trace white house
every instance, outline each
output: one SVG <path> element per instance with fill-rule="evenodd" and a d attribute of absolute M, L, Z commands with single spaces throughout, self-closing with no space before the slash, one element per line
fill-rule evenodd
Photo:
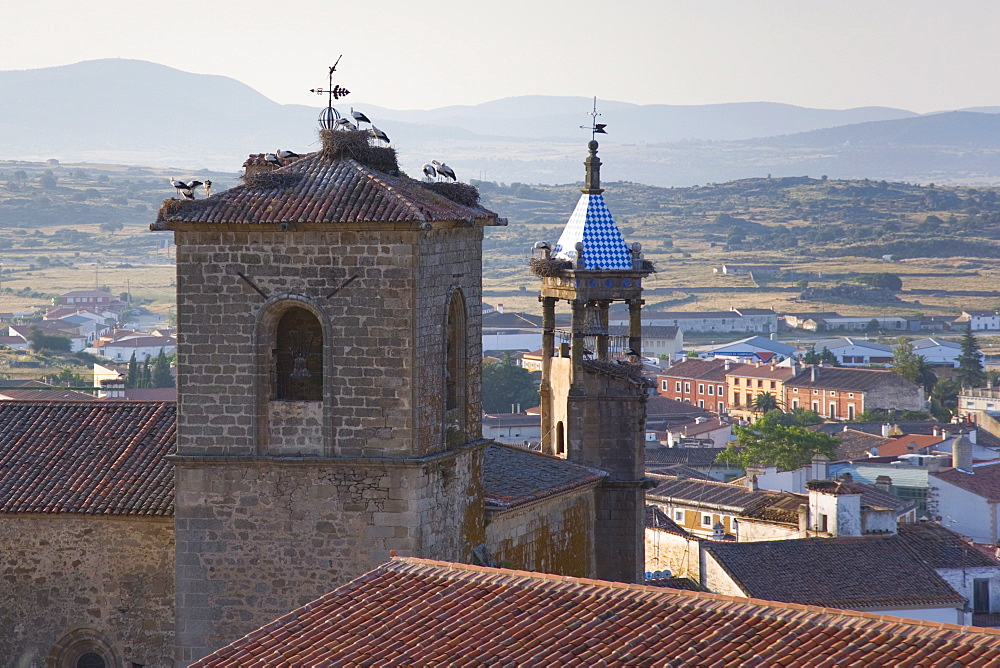
<path fill-rule="evenodd" d="M 888 346 L 861 339 L 849 337 L 843 337 L 834 339 L 824 340 L 816 343 L 814 349 L 817 353 L 822 352 L 825 347 L 837 358 L 839 364 L 846 367 L 855 366 L 866 366 L 874 364 L 890 364 L 893 356 L 893 348 Z"/>
<path fill-rule="evenodd" d="M 958 324 L 958 328 L 964 328 L 967 326 L 973 331 L 996 330 L 1000 330 L 1000 312 L 987 310 L 966 310 L 954 321 Z"/>
<path fill-rule="evenodd" d="M 176 353 L 177 341 L 172 337 L 139 336 L 106 343 L 99 348 L 94 349 L 94 353 L 114 361 L 129 361 L 134 353 L 137 360 L 141 362 L 147 358 L 156 357 L 162 349 L 167 356 Z"/>

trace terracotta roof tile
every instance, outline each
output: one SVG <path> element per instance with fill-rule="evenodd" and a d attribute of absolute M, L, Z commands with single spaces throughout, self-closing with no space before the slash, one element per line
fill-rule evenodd
<path fill-rule="evenodd" d="M 232 643 L 193 665 L 217 667 L 295 665 L 533 665 L 566 666 L 621 665 L 776 666 L 971 665 L 995 663 L 1000 647 L 1000 632 L 882 616 L 695 592 L 410 559 L 396 559 Z"/>
<path fill-rule="evenodd" d="M 894 372 L 888 370 L 849 368 L 817 366 L 800 372 L 792 379 L 785 381 L 786 387 L 808 388 L 865 392 L 885 386 L 893 386 L 905 389 L 913 389 L 917 386 Z M 815 380 L 813 380 L 813 368 L 815 372 Z"/>
<path fill-rule="evenodd" d="M 598 482 L 607 474 L 599 470 L 569 462 L 563 459 L 515 447 L 493 444 L 486 446 L 484 454 L 483 476 L 484 496 L 488 507 L 507 509 L 523 505 L 560 493 Z"/>
<path fill-rule="evenodd" d="M 732 363 L 724 360 L 691 359 L 682 360 L 659 372 L 658 376 L 666 378 L 675 378 L 693 380 L 704 380 L 724 383 L 726 379 L 726 366 Z"/>
<path fill-rule="evenodd" d="M 752 491 L 744 486 L 711 480 L 701 480 L 665 475 L 651 474 L 649 477 L 656 482 L 656 486 L 647 491 L 647 498 L 667 501 L 676 499 L 700 505 L 733 507 L 741 510 L 766 493 L 761 491 Z"/>
<path fill-rule="evenodd" d="M 252 224 L 366 222 L 422 222 L 452 220 L 489 223 L 496 220 L 497 215 L 483 208 L 460 205 L 422 186 L 418 182 L 403 176 L 391 176 L 365 166 L 351 158 L 328 159 L 322 152 L 315 152 L 273 172 L 273 185 L 252 187 L 241 185 L 200 200 L 186 201 L 162 212 L 150 228 L 156 230 L 173 229 L 178 223 Z"/>
<path fill-rule="evenodd" d="M 67 402 L 31 402 L 3 401 L 0 407 L 0 513 L 71 513 L 125 515 L 173 515 L 173 469 L 165 457 L 174 450 L 175 430 L 175 404 L 169 403 L 113 401 Z"/>

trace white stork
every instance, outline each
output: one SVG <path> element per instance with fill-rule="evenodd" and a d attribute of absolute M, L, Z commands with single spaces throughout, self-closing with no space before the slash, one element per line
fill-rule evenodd
<path fill-rule="evenodd" d="M 355 121 L 360 125 L 360 123 L 367 123 L 371 125 L 370 119 L 364 114 L 362 112 L 356 111 L 351 106 L 351 114 Z"/>
<path fill-rule="evenodd" d="M 278 149 L 275 153 L 279 158 L 284 159 L 291 159 L 300 157 L 299 154 L 292 151 Z"/>
<path fill-rule="evenodd" d="M 348 119 L 346 118 L 341 118 L 335 121 L 336 125 L 345 130 L 356 130 L 359 128 Z"/>
<path fill-rule="evenodd" d="M 196 181 L 186 182 L 171 178 L 169 180 L 171 184 L 177 191 L 180 194 L 186 199 L 195 199 L 193 190 L 202 184 L 202 182 Z"/>
<path fill-rule="evenodd" d="M 264 158 L 266 162 L 274 165 L 279 167 L 283 166 L 278 156 L 272 153 L 267 153 Z"/>
<path fill-rule="evenodd" d="M 422 167 L 422 171 L 426 178 L 431 179 L 436 178 L 437 174 L 436 170 L 433 164 L 429 163 L 425 163 Z"/>
<path fill-rule="evenodd" d="M 445 164 L 433 159 L 432 163 L 435 167 L 438 175 L 448 178 L 454 181 L 458 181 L 454 170 Z"/>
<path fill-rule="evenodd" d="M 380 141 L 383 141 L 388 144 L 390 141 L 389 137 L 381 130 L 372 125 L 371 128 L 371 133 L 374 138 Z"/>

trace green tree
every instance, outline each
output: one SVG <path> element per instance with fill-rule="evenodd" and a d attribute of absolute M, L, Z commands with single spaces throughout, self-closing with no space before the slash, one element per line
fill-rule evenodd
<path fill-rule="evenodd" d="M 753 399 L 750 407 L 752 411 L 763 415 L 768 412 L 779 408 L 778 400 L 772 393 L 761 391 Z"/>
<path fill-rule="evenodd" d="M 140 379 L 138 387 L 145 388 L 149 388 L 153 387 L 152 382 L 152 377 L 150 365 L 150 358 L 147 356 L 141 367 Z"/>
<path fill-rule="evenodd" d="M 831 366 L 840 366 L 835 354 L 826 347 L 823 348 L 821 352 L 817 352 L 813 345 L 802 357 L 802 361 L 807 364 L 827 364 Z"/>
<path fill-rule="evenodd" d="M 954 414 L 957 409 L 958 401 L 958 396 L 961 386 L 957 378 L 940 378 L 930 392 L 930 412 L 937 419 L 944 422 L 948 422 Z"/>
<path fill-rule="evenodd" d="M 70 352 L 73 344 L 69 338 L 57 335 L 50 335 L 44 334 L 41 330 L 36 327 L 32 327 L 29 332 L 27 338 L 31 349 L 35 352 Z"/>
<path fill-rule="evenodd" d="M 974 388 L 983 386 L 986 382 L 986 376 L 983 370 L 983 363 L 978 344 L 969 324 L 964 332 L 961 344 L 961 351 L 958 357 L 958 367 L 956 378 L 962 387 Z"/>
<path fill-rule="evenodd" d="M 488 413 L 498 413 L 510 411 L 511 405 L 520 404 L 524 409 L 536 406 L 539 401 L 538 389 L 529 371 L 519 366 L 509 354 L 505 354 L 504 360 L 488 360 L 483 363 L 482 376 L 482 402 L 483 410 Z"/>
<path fill-rule="evenodd" d="M 937 378 L 924 356 L 915 353 L 911 342 L 904 337 L 899 337 L 893 350 L 893 360 L 890 366 L 891 370 L 907 380 L 922 386 L 928 395 L 937 381 Z"/>
<path fill-rule="evenodd" d="M 894 291 L 898 291 L 902 289 L 902 280 L 898 275 L 890 273 L 876 273 L 872 274 L 862 274 L 856 277 L 854 281 L 876 288 L 884 288 Z"/>
<path fill-rule="evenodd" d="M 776 466 L 781 470 L 793 470 L 808 464 L 813 456 L 818 453 L 834 458 L 838 439 L 825 433 L 813 431 L 801 426 L 782 424 L 782 414 L 776 410 L 766 414 L 747 427 L 733 426 L 738 440 L 730 445 L 717 457 L 720 461 L 744 468 L 754 465 Z"/>
<path fill-rule="evenodd" d="M 170 363 L 162 347 L 154 361 L 152 373 L 152 387 L 161 388 L 175 387 L 175 382 L 170 370 Z"/>
<path fill-rule="evenodd" d="M 136 388 L 141 379 L 141 374 L 135 353 L 134 351 L 129 359 L 125 388 Z"/>

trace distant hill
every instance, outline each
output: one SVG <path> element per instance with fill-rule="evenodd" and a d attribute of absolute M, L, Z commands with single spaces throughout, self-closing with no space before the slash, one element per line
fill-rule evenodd
<path fill-rule="evenodd" d="M 920 116 L 907 110 L 873 107 L 842 110 L 808 109 L 791 105 L 759 102 L 694 106 L 646 105 L 601 100 L 598 107 L 610 133 L 600 141 L 607 178 L 666 186 L 689 185 L 750 177 L 802 175 L 989 184 L 1000 179 L 1000 162 L 995 154 L 1000 140 L 1000 115 L 963 111 Z M 286 148 L 304 153 L 316 149 L 316 119 L 320 106 L 280 105 L 243 84 L 227 77 L 189 73 L 145 61 L 108 59 L 35 70 L 0 72 L 0 159 L 83 161 L 236 172 L 248 154 Z M 464 181 L 472 178 L 508 183 L 572 183 L 581 179 L 587 133 L 578 127 L 588 121 L 591 98 L 536 96 L 506 98 L 472 106 L 453 106 L 421 111 L 384 109 L 351 97 L 339 105 L 344 114 L 353 106 L 366 112 L 392 139 L 404 171 L 418 175 L 421 164 L 433 158 L 447 161 Z"/>

